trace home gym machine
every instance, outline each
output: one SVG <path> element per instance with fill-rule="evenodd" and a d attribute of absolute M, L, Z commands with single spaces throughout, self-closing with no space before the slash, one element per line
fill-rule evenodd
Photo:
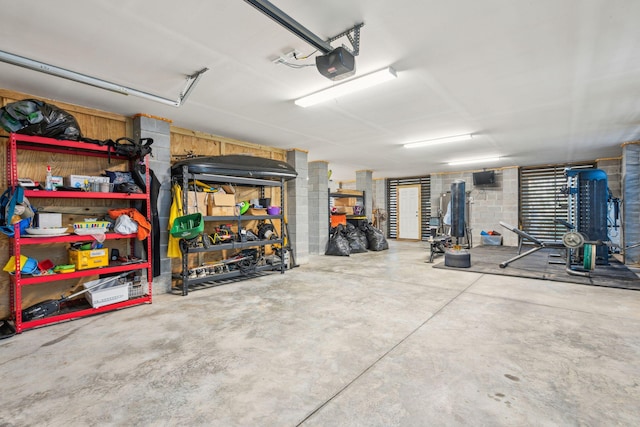
<path fill-rule="evenodd" d="M 584 237 L 583 241 L 574 236 L 574 241 L 578 249 L 582 248 L 582 251 L 576 251 L 579 258 L 583 259 L 594 258 L 595 263 L 599 265 L 608 265 L 609 255 L 609 246 L 604 243 L 609 241 L 607 224 L 608 202 L 611 198 L 606 173 L 599 169 L 582 170 L 578 169 L 568 169 L 564 172 L 567 177 L 567 186 L 565 192 L 568 197 L 568 222 L 575 225 L 574 232 Z M 563 236 L 563 243 L 567 240 Z M 586 241 L 596 242 L 591 243 Z"/>
<path fill-rule="evenodd" d="M 611 244 L 608 234 L 608 205 L 617 199 L 612 198 L 608 187 L 607 176 L 605 172 L 599 169 L 565 169 L 566 183 L 560 193 L 567 197 L 567 220 L 555 218 L 554 222 L 565 227 L 566 231 L 562 237 L 561 242 L 545 242 L 540 240 L 528 233 L 504 222 L 499 222 L 502 226 L 517 234 L 521 240 L 526 240 L 533 244 L 533 248 L 510 259 L 501 263 L 500 267 L 505 268 L 512 262 L 545 248 L 566 249 L 566 272 L 571 275 L 584 276 L 588 277 L 596 265 L 609 265 L 609 251 Z"/>

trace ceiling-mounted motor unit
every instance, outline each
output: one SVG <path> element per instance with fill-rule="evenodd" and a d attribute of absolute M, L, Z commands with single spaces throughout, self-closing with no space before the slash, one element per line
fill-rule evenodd
<path fill-rule="evenodd" d="M 300 38 L 314 47 L 323 54 L 316 57 L 316 66 L 319 72 L 324 76 L 332 80 L 340 80 L 352 76 L 355 72 L 355 56 L 359 56 L 359 50 L 360 30 L 364 23 L 358 23 L 351 28 L 325 41 L 278 8 L 267 0 L 245 0 L 245 1 L 270 18 Z M 332 48 L 331 43 L 345 36 L 354 48 L 350 50 L 345 47 Z M 275 61 L 278 63 L 283 63 L 283 61 Z"/>
<path fill-rule="evenodd" d="M 355 56 L 343 47 L 339 47 L 324 55 L 316 56 L 316 66 L 320 74 L 332 80 L 340 80 L 351 76 L 355 74 Z"/>

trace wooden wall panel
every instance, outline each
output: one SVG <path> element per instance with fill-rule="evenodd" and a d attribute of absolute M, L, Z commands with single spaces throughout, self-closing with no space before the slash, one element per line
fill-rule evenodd
<path fill-rule="evenodd" d="M 172 132 L 171 137 L 171 156 L 176 159 L 191 154 L 195 154 L 201 156 L 216 156 L 221 154 L 219 141 L 205 139 L 199 138 L 193 135 L 188 135 Z"/>
<path fill-rule="evenodd" d="M 192 154 L 198 156 L 211 156 L 222 155 L 243 154 L 279 160 L 286 160 L 286 150 L 255 144 L 215 135 L 194 131 L 172 126 L 171 129 L 171 154 L 174 160 L 179 160 L 181 156 Z"/>
<path fill-rule="evenodd" d="M 222 149 L 222 154 L 227 155 L 234 155 L 238 154 L 243 155 L 249 155 L 259 157 L 267 158 L 271 158 L 271 151 L 266 149 L 255 148 L 246 146 L 228 143 L 224 143 Z"/>
<path fill-rule="evenodd" d="M 15 101 L 25 99 L 38 99 L 57 106 L 72 114 L 78 122 L 83 136 L 95 139 L 115 139 L 126 136 L 132 136 L 132 120 L 128 117 L 98 110 L 66 103 L 58 101 L 12 91 L 0 88 L 0 102 L 2 106 Z"/>

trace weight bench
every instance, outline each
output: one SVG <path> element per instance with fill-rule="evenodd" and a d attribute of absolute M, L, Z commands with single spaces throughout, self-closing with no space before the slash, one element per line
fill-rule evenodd
<path fill-rule="evenodd" d="M 428 241 L 430 245 L 430 254 L 428 263 L 433 263 L 434 257 L 438 254 L 446 254 L 446 249 L 452 246 L 452 239 L 450 235 L 438 235 L 430 237 Z"/>
<path fill-rule="evenodd" d="M 542 249 L 549 248 L 560 248 L 565 249 L 564 245 L 559 245 L 554 242 L 547 242 L 540 240 L 526 232 L 515 227 L 502 221 L 499 221 L 501 226 L 508 229 L 516 234 L 523 239 L 531 241 L 534 245 L 534 247 L 523 253 L 519 253 L 518 255 L 510 259 L 499 264 L 500 268 L 505 268 L 511 263 L 515 261 L 538 251 Z M 518 251 L 520 252 L 520 246 Z"/>
<path fill-rule="evenodd" d="M 527 239 L 533 243 L 534 247 L 523 253 L 521 253 L 510 259 L 499 264 L 499 268 L 506 268 L 510 263 L 543 249 L 551 248 L 552 249 L 562 249 L 566 250 L 566 272 L 571 275 L 587 277 L 591 277 L 589 271 L 576 271 L 571 268 L 571 248 L 560 242 L 545 242 L 533 236 L 528 233 L 502 221 L 499 221 L 500 225 L 515 233 L 523 239 Z M 572 228 L 571 224 L 559 220 L 556 222 L 561 223 L 571 229 Z"/>

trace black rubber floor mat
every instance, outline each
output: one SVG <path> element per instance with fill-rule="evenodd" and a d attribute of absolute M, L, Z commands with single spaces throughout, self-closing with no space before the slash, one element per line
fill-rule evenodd
<path fill-rule="evenodd" d="M 609 265 L 598 265 L 591 273 L 591 277 L 572 276 L 566 273 L 562 258 L 556 256 L 563 252 L 556 249 L 544 249 L 529 255 L 511 263 L 505 268 L 500 268 L 499 264 L 517 255 L 517 247 L 503 246 L 478 246 L 471 249 L 471 266 L 467 268 L 458 268 L 445 266 L 442 262 L 434 265 L 433 268 L 450 269 L 452 270 L 510 276 L 575 283 L 588 285 L 636 290 L 640 290 L 640 278 L 623 264 L 614 259 L 609 260 Z M 552 263 L 548 261 L 560 261 L 560 264 Z"/>

